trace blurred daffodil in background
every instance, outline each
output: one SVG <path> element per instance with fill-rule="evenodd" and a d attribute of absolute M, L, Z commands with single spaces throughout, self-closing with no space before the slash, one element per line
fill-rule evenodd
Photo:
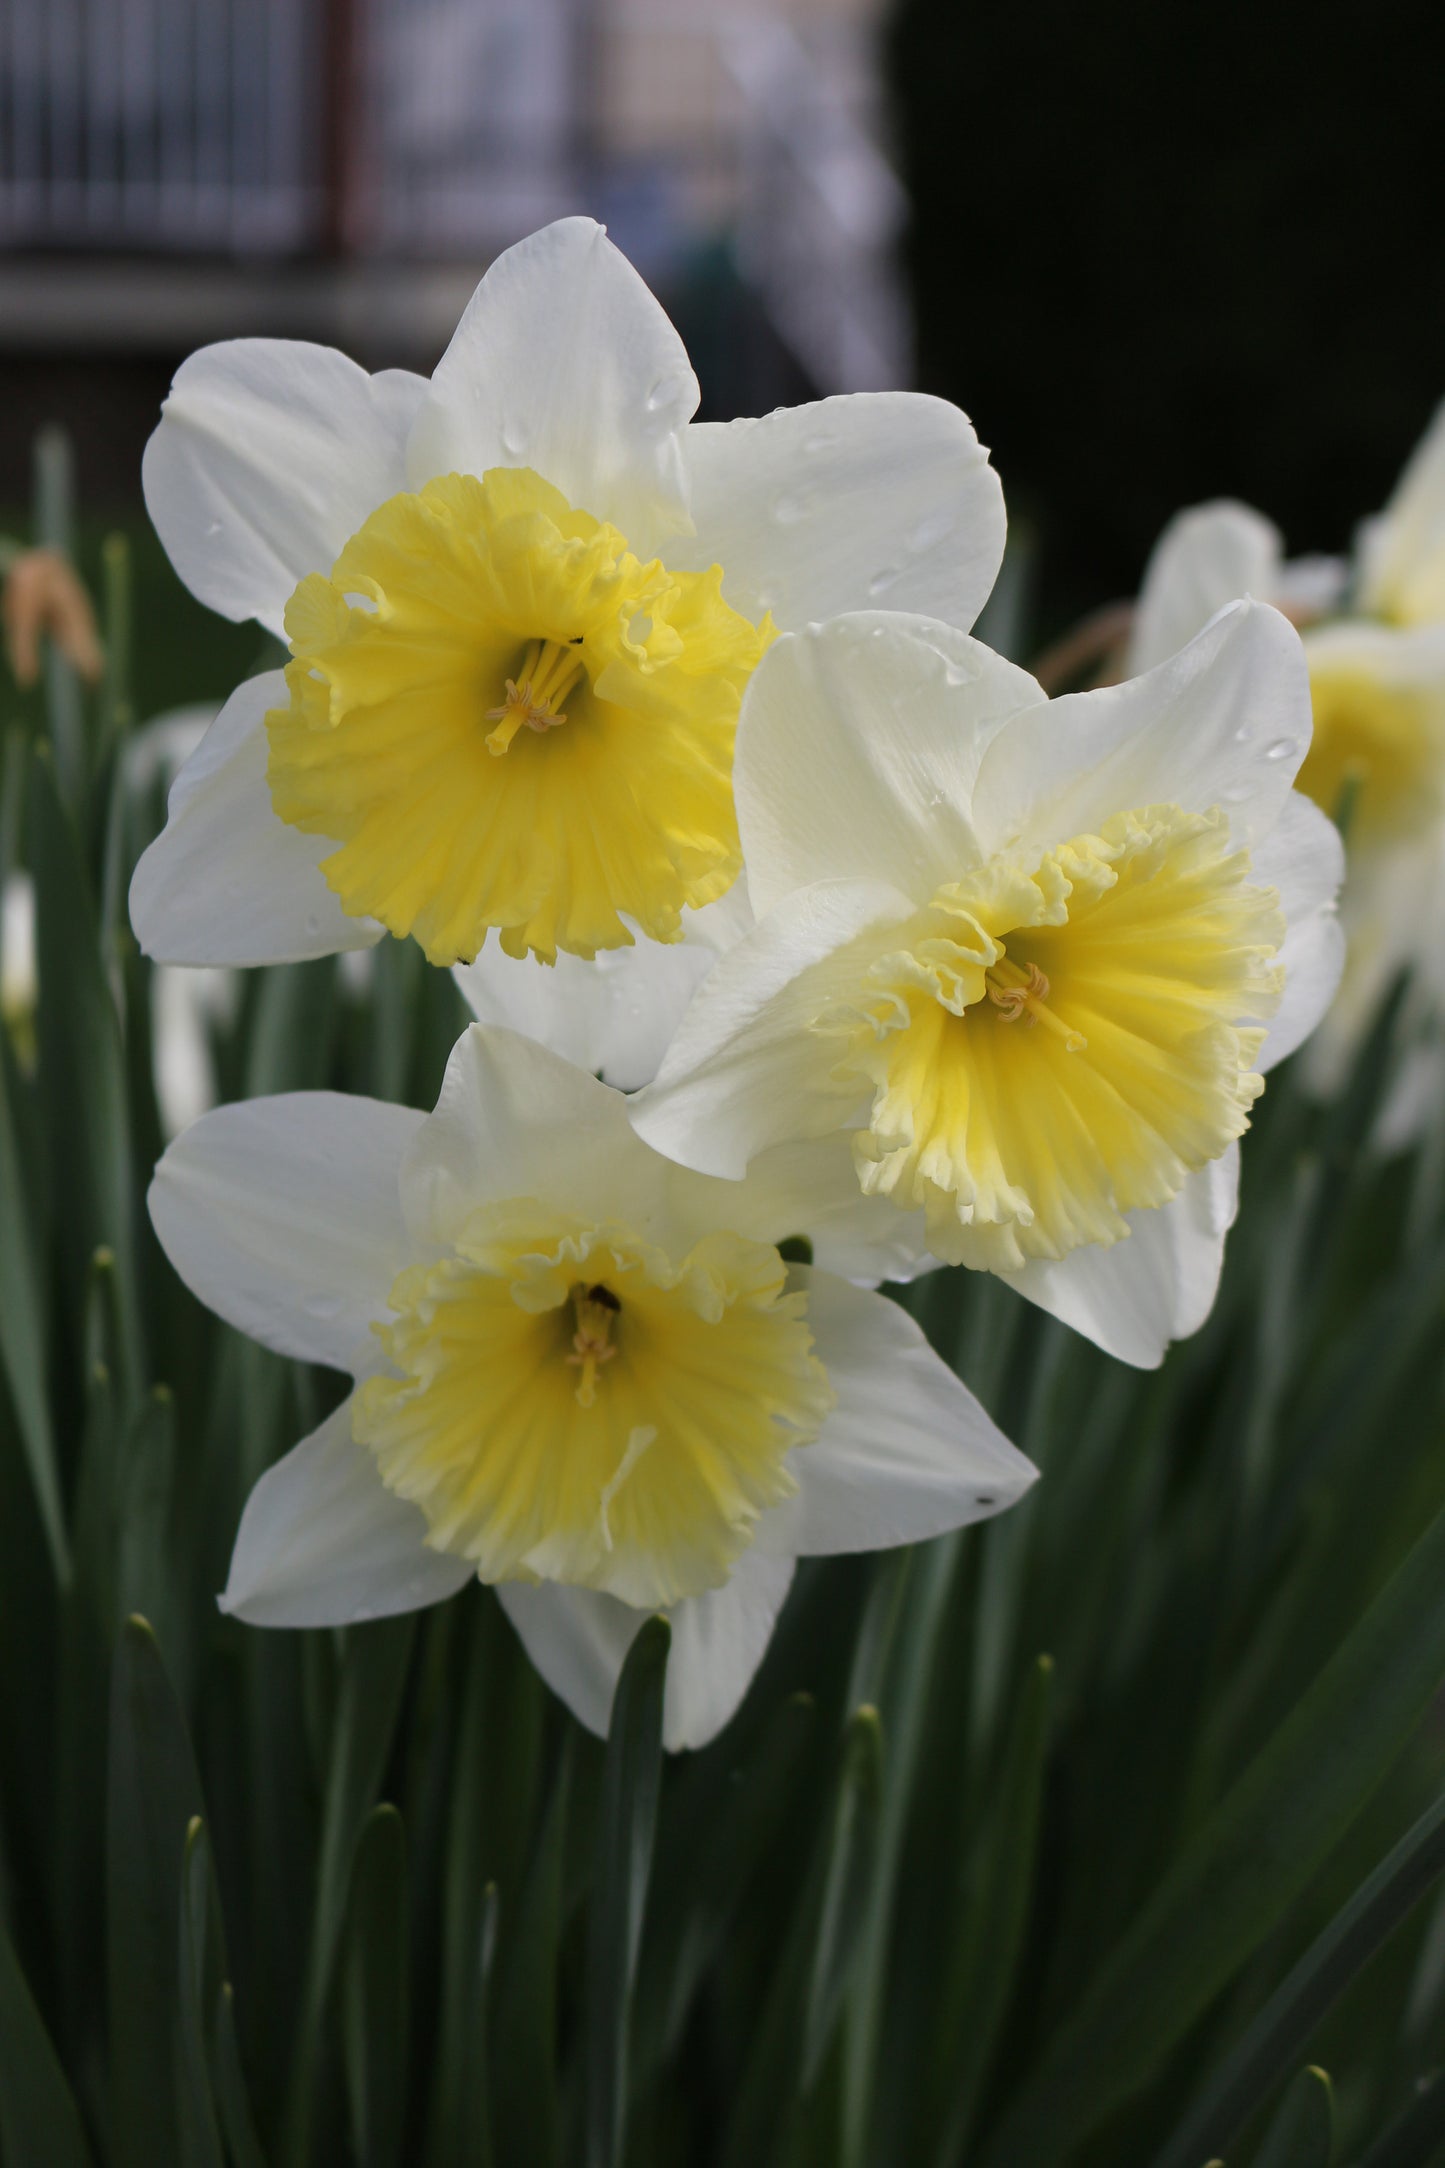
<path fill-rule="evenodd" d="M 1145 574 L 1129 651 L 1130 668 L 1148 668 L 1170 654 L 1231 600 L 1246 593 L 1278 604 L 1300 622 L 1310 675 L 1314 738 L 1298 784 L 1346 832 L 1349 862 L 1341 908 L 1349 955 L 1340 992 L 1305 1056 L 1305 1073 L 1324 1096 L 1336 1093 L 1386 997 L 1404 972 L 1411 973 L 1403 1022 L 1407 1047 L 1377 1133 L 1382 1144 L 1399 1145 L 1436 1121 L 1445 1107 L 1445 413 L 1442 407 L 1408 463 L 1385 510 L 1361 523 L 1352 558 L 1287 560 L 1274 523 L 1247 505 L 1225 500 L 1181 512 L 1160 537 Z"/>

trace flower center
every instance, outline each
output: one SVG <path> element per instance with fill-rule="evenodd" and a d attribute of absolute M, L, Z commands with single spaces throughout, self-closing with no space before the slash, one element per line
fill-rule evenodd
<path fill-rule="evenodd" d="M 667 1605 L 722 1583 L 752 1538 L 759 1514 L 796 1490 L 787 1456 L 815 1436 L 833 1400 L 824 1370 L 813 1353 L 804 1294 L 787 1291 L 786 1268 L 776 1248 L 727 1235 L 710 1235 L 677 1260 L 623 1227 L 586 1225 L 524 1202 L 480 1211 L 447 1257 L 403 1272 L 390 1293 L 393 1321 L 375 1328 L 393 1369 L 358 1388 L 353 1432 L 374 1454 L 386 1485 L 422 1508 L 432 1546 L 474 1560 L 485 1581 L 553 1579 L 607 1591 L 634 1605 Z"/>
<path fill-rule="evenodd" d="M 336 844 L 321 869 L 346 910 L 418 940 L 435 964 L 472 959 L 494 928 L 508 953 L 543 957 L 630 945 L 634 927 L 659 941 L 679 938 L 681 907 L 713 901 L 730 886 L 741 864 L 731 787 L 733 737 L 743 689 L 773 634 L 769 620 L 754 626 L 723 601 L 720 568 L 690 574 L 636 557 L 618 530 L 578 509 L 530 469 L 496 469 L 480 478 L 452 474 L 385 502 L 346 545 L 331 572 L 303 579 L 287 607 L 289 706 L 268 713 L 268 785 L 279 818 Z"/>
<path fill-rule="evenodd" d="M 565 1359 L 568 1365 L 580 1366 L 582 1373 L 575 1395 L 578 1405 L 588 1409 L 595 1401 L 597 1369 L 615 1358 L 617 1350 L 611 1339 L 613 1324 L 621 1306 L 617 1297 L 599 1283 L 591 1288 L 575 1287 L 571 1296 L 577 1323 L 570 1352 Z"/>
<path fill-rule="evenodd" d="M 1050 981 L 1034 962 L 1023 967 L 1004 956 L 984 974 L 989 997 L 1007 1022 L 1023 1022 L 1031 1026 L 1042 1024 L 1061 1038 L 1067 1052 L 1080 1052 L 1087 1046 L 1087 1038 L 1063 1022 L 1047 1005 L 1051 989 Z"/>
<path fill-rule="evenodd" d="M 485 739 L 488 751 L 497 757 L 505 754 L 518 730 L 524 727 L 540 733 L 565 723 L 568 716 L 558 706 L 582 676 L 583 660 L 577 650 L 581 645 L 580 638 L 566 643 L 554 640 L 531 642 L 518 679 L 507 678 L 504 702 L 486 711 L 486 719 L 499 724 Z"/>
<path fill-rule="evenodd" d="M 1282 982 L 1272 959 L 1284 933 L 1274 892 L 1248 884 L 1248 854 L 1230 851 L 1225 817 L 1166 806 L 1127 812 L 1050 853 L 1030 872 L 999 858 L 944 891 L 865 965 L 860 994 L 818 1017 L 815 1028 L 844 1042 L 835 1077 L 840 1093 L 864 1082 L 872 1101 L 853 1148 L 862 1187 L 924 1212 L 930 1248 L 943 1259 L 1005 1272 L 1128 1235 L 1126 1212 L 1163 1203 L 1246 1127 L 1261 1081 L 1251 1067 Z"/>

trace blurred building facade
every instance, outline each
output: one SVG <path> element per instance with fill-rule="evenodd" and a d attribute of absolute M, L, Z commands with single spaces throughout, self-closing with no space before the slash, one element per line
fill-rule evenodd
<path fill-rule="evenodd" d="M 0 32 L 0 352 L 183 352 L 205 339 L 248 331 L 330 338 L 369 358 L 424 361 L 438 352 L 477 273 L 509 241 L 570 210 L 596 214 L 664 295 L 685 288 L 705 323 L 710 274 L 722 267 L 777 342 L 780 364 L 817 391 L 875 388 L 909 381 L 910 325 L 896 258 L 904 199 L 883 144 L 876 0 L 797 0 L 712 11 L 691 0 L 166 0 L 7 0 Z"/>

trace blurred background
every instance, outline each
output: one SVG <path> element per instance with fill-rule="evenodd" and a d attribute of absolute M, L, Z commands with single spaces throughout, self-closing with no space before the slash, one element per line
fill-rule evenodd
<path fill-rule="evenodd" d="M 814 393 L 916 383 L 963 403 L 996 455 L 1027 561 L 1031 628 L 1042 639 L 1094 603 L 1132 591 L 1153 535 L 1178 504 L 1229 491 L 1271 510 L 1295 550 L 1342 548 L 1357 517 L 1380 503 L 1445 384 L 1439 9 L 1423 0 L 1387 0 L 1350 17 L 1295 0 L 1175 6 L 957 5 L 955 0 L 761 0 L 713 10 L 690 0 L 5 0 L 0 22 L 0 520 L 14 533 L 31 517 L 35 431 L 58 420 L 73 441 L 86 548 L 116 522 L 136 532 L 139 622 L 169 575 L 141 532 L 139 456 L 175 364 L 197 344 L 241 333 L 306 337 L 340 344 L 369 365 L 432 366 L 476 278 L 497 250 L 552 217 L 581 208 L 600 217 L 672 309 L 692 349 L 710 417 L 758 411 Z M 246 635 L 222 632 L 169 597 L 164 653 L 141 635 L 139 711 L 224 692 L 249 659 Z"/>

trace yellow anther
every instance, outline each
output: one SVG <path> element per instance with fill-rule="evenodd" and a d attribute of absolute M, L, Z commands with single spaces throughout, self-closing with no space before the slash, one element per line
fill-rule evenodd
<path fill-rule="evenodd" d="M 533 641 L 516 679 L 507 678 L 503 703 L 486 711 L 485 718 L 499 725 L 485 739 L 488 750 L 495 756 L 504 755 L 517 733 L 524 726 L 539 734 L 565 723 L 567 718 L 558 703 L 572 691 L 583 669 L 577 642 Z"/>
<path fill-rule="evenodd" d="M 589 1409 L 595 1401 L 597 1369 L 615 1357 L 617 1350 L 611 1339 L 612 1327 L 621 1305 L 608 1289 L 600 1285 L 587 1289 L 579 1287 L 573 1290 L 572 1298 L 577 1325 L 572 1342 L 572 1350 L 565 1358 L 567 1364 L 581 1367 L 582 1374 L 576 1393 L 577 1404 Z"/>
<path fill-rule="evenodd" d="M 1023 1021 L 1029 1027 L 1040 1023 L 1063 1039 L 1067 1052 L 1079 1052 L 1088 1045 L 1085 1036 L 1069 1027 L 1047 1007 L 1051 983 L 1036 963 L 1029 962 L 1024 970 L 1004 957 L 986 973 L 989 999 L 999 1009 L 1003 1022 Z"/>

